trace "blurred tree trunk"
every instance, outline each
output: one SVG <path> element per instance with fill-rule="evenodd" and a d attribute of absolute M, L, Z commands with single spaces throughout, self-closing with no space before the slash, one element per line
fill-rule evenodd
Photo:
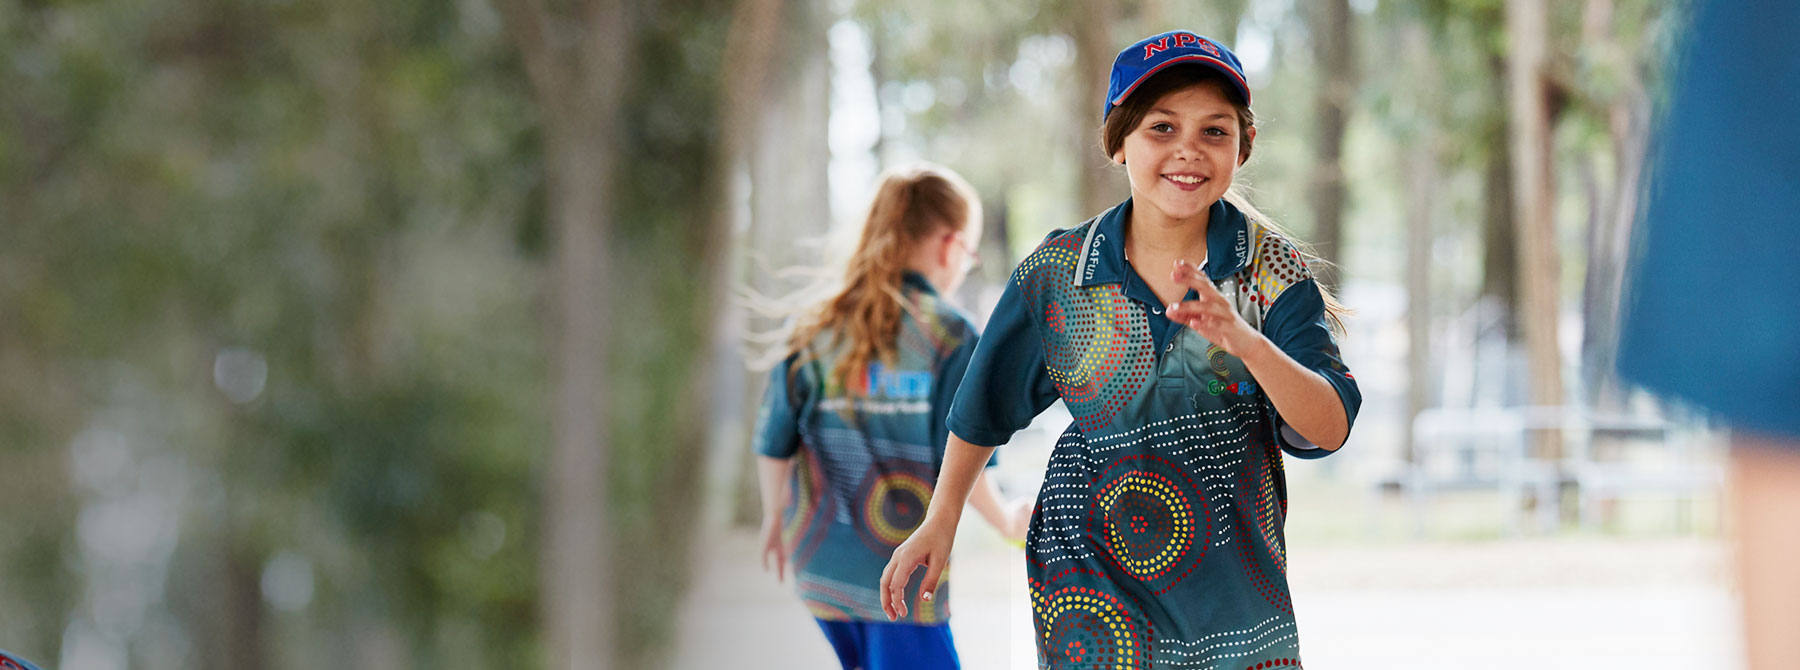
<path fill-rule="evenodd" d="M 1558 261 L 1554 212 L 1555 199 L 1552 154 L 1552 114 L 1546 73 L 1548 22 L 1546 0 L 1507 0 L 1507 20 L 1509 44 L 1508 69 L 1511 138 L 1520 274 L 1521 322 L 1528 354 L 1531 403 L 1544 406 L 1557 406 L 1563 403 L 1562 367 L 1558 344 Z M 1560 440 L 1546 431 L 1536 443 L 1538 457 L 1553 461 L 1560 457 Z"/>
<path fill-rule="evenodd" d="M 1323 0 L 1308 6 L 1314 61 L 1319 83 L 1315 88 L 1315 114 L 1314 159 L 1309 182 L 1309 196 L 1314 214 L 1313 241 L 1319 255 L 1337 266 L 1327 265 L 1318 269 L 1320 282 L 1333 289 L 1337 289 L 1343 263 L 1343 219 L 1345 188 L 1342 165 L 1344 138 L 1351 102 L 1356 90 L 1353 22 L 1348 0 Z"/>
<path fill-rule="evenodd" d="M 554 257 L 552 262 L 554 413 L 544 501 L 541 607 L 550 669 L 559 670 L 606 669 L 616 662 L 614 594 L 609 507 L 608 447 L 603 417 L 607 404 L 605 374 L 610 299 L 607 229 L 612 211 L 615 159 L 627 56 L 632 52 L 627 9 L 622 0 L 588 0 L 568 8 L 568 14 L 554 13 L 540 0 L 504 0 L 498 5 L 524 61 L 542 115 Z"/>
<path fill-rule="evenodd" d="M 1080 218 L 1090 217 L 1119 202 L 1130 193 L 1121 171 L 1113 169 L 1098 139 L 1100 133 L 1086 130 L 1100 127 L 1100 104 L 1106 100 L 1111 66 L 1120 46 L 1113 43 L 1110 30 L 1118 12 L 1114 0 L 1092 0 L 1077 3 L 1065 18 L 1074 42 L 1078 83 L 1073 116 L 1080 145 L 1075 154 L 1078 161 Z"/>
<path fill-rule="evenodd" d="M 1432 227 L 1435 205 L 1433 197 L 1438 188 L 1437 122 L 1429 110 L 1439 94 L 1438 73 L 1431 58 L 1429 37 L 1423 25 L 1411 24 L 1401 31 L 1414 88 L 1414 132 L 1405 144 L 1407 221 L 1406 266 L 1408 349 L 1408 386 L 1406 419 L 1403 423 L 1404 444 L 1402 454 L 1407 463 L 1417 463 L 1420 448 L 1412 429 L 1414 417 L 1431 405 L 1431 390 L 1435 376 L 1431 362 L 1432 283 L 1431 266 Z"/>
<path fill-rule="evenodd" d="M 1478 316 L 1478 343 L 1482 338 L 1480 332 L 1498 328 L 1499 342 L 1510 343 L 1518 338 L 1519 288 L 1513 165 L 1514 159 L 1509 127 L 1511 111 L 1505 102 L 1509 99 L 1508 58 L 1503 48 L 1491 47 L 1483 50 L 1488 76 L 1484 82 L 1492 102 L 1492 112 L 1481 116 L 1475 140 L 1485 156 L 1482 177 L 1482 249 L 1483 259 Z M 1506 20 L 1504 6 L 1496 4 L 1491 10 L 1475 12 L 1472 17 L 1477 35 L 1504 34 Z M 1491 38 L 1490 44 L 1499 44 L 1501 39 Z"/>
<path fill-rule="evenodd" d="M 734 110 L 757 85 L 738 68 L 759 68 L 764 59 L 735 50 L 733 25 L 764 24 L 769 19 L 747 18 L 725 0 L 686 0 L 651 3 L 589 2 L 552 12 L 538 0 L 515 0 L 501 5 L 542 109 L 549 203 L 555 238 L 557 413 L 546 503 L 542 612 L 554 668 L 651 667 L 664 661 L 673 623 L 691 572 L 690 548 L 704 498 L 706 445 L 713 434 L 714 357 L 724 281 L 726 161 L 745 136 Z"/>
<path fill-rule="evenodd" d="M 831 67 L 828 45 L 829 10 L 821 0 L 796 0 L 789 2 L 745 3 L 758 6 L 756 21 L 742 24 L 741 38 L 760 43 L 758 73 L 729 75 L 727 81 L 740 87 L 733 97 L 741 96 L 741 104 L 734 107 L 745 132 L 741 154 L 749 181 L 747 230 L 738 236 L 749 262 L 734 258 L 733 276 L 758 295 L 779 295 L 795 287 L 770 275 L 769 271 L 798 266 L 820 267 L 819 250 L 800 243 L 822 241 L 831 221 L 828 177 Z M 741 438 L 753 431 L 756 411 L 739 412 L 733 456 L 737 472 L 732 519 L 742 526 L 756 524 L 761 515 L 754 455 Z M 767 375 L 755 374 L 743 378 L 738 396 L 751 410 L 762 397 Z M 773 332 L 781 324 L 736 309 L 753 332 Z M 732 363 L 738 371 L 745 368 L 741 360 Z M 759 79 L 761 85 L 743 85 Z"/>
<path fill-rule="evenodd" d="M 1481 296 L 1496 307 L 1504 341 L 1511 341 L 1518 335 L 1519 283 L 1513 171 L 1513 150 L 1508 137 L 1508 115 L 1503 105 L 1496 105 L 1500 110 L 1480 132 L 1491 141 L 1486 142 L 1487 156 L 1483 171 L 1483 204 L 1482 235 L 1483 263 Z M 1506 60 L 1496 55 L 1491 60 L 1497 100 L 1506 100 Z"/>

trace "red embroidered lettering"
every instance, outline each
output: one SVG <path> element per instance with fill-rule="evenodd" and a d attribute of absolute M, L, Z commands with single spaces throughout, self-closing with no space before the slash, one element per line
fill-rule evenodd
<path fill-rule="evenodd" d="M 1155 52 L 1167 50 L 1167 42 L 1168 38 L 1164 37 L 1156 42 L 1145 44 L 1144 60 L 1150 59 Z"/>
<path fill-rule="evenodd" d="M 1182 47 L 1194 42 L 1198 41 L 1198 37 L 1192 34 L 1182 33 L 1176 36 L 1177 43 L 1176 44 L 1177 48 Z"/>

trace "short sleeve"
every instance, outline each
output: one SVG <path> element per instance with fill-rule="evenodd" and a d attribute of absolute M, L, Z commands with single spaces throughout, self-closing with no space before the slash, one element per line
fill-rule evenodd
<path fill-rule="evenodd" d="M 940 462 L 949 437 L 948 414 L 958 388 L 965 377 L 980 336 L 971 332 L 938 366 L 932 397 L 933 411 L 932 444 Z M 998 464 L 997 451 L 989 457 L 986 467 L 994 467 Z"/>
<path fill-rule="evenodd" d="M 1352 374 L 1344 363 L 1328 322 L 1324 302 L 1315 280 L 1308 278 L 1292 285 L 1278 297 L 1265 314 L 1263 332 L 1279 349 L 1302 366 L 1319 374 L 1336 390 L 1345 413 L 1347 428 L 1353 426 L 1361 403 L 1360 390 Z M 1270 405 L 1280 443 L 1289 454 L 1301 458 L 1320 458 L 1334 452 L 1313 445 L 1289 427 Z"/>
<path fill-rule="evenodd" d="M 1030 308 L 1016 278 L 1009 281 L 989 319 L 987 327 L 974 351 L 949 413 L 948 426 L 950 432 L 975 445 L 992 447 L 1007 443 L 1013 434 L 1029 425 L 1036 416 L 1056 400 L 1057 394 L 1046 369 L 1043 343 L 1035 329 Z"/>
<path fill-rule="evenodd" d="M 789 372 L 797 357 L 797 353 L 784 359 L 771 370 L 770 376 L 758 414 L 753 443 L 754 449 L 760 455 L 782 459 L 792 457 L 799 446 L 799 418 L 810 392 L 810 386 L 803 367 L 800 374 L 790 378 Z"/>

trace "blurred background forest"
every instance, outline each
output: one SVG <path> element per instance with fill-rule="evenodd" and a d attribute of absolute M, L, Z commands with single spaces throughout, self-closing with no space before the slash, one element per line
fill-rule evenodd
<path fill-rule="evenodd" d="M 757 515 L 746 435 L 762 375 L 746 368 L 747 338 L 777 326 L 733 297 L 795 288 L 781 269 L 816 263 L 855 231 L 878 170 L 920 158 L 953 166 L 981 191 L 989 218 L 980 267 L 958 298 L 980 321 L 1012 266 L 1050 230 L 1076 224 L 1129 194 L 1098 148 L 1099 105 L 1116 50 L 1144 35 L 1185 27 L 1233 46 L 1247 68 L 1262 132 L 1246 176 L 1256 203 L 1336 264 L 1327 278 L 1357 312 L 1344 347 L 1368 401 L 1344 454 L 1293 470 L 1295 571 L 1310 550 L 1335 560 L 1299 582 L 1421 597 L 1511 573 L 1548 590 L 1612 576 L 1623 594 L 1649 582 L 1681 585 L 1667 600 L 1607 600 L 1591 612 L 1719 608 L 1716 435 L 1699 419 L 1621 386 L 1611 373 L 1624 264 L 1666 63 L 1684 25 L 1681 0 L 1044 0 L 1037 2 L 846 0 L 21 0 L 0 3 L 0 563 L 0 647 L 64 670 L 281 668 L 710 667 L 708 647 L 742 661 L 759 653 L 710 636 L 709 611 L 820 643 L 796 602 L 756 571 L 746 535 Z M 1031 667 L 1029 634 L 1003 588 L 992 596 L 1007 640 L 964 634 L 970 667 Z M 1443 644 L 1517 648 L 1531 633 L 1485 629 Z M 1035 473 L 1029 444 L 1002 479 L 1010 495 L 1030 495 Z M 1391 567 L 1398 556 L 1463 567 L 1437 576 Z M 1733 623 L 1694 633 L 1707 666 Z M 1634 633 L 1681 643 L 1682 621 Z M 1306 588 L 1295 586 L 1308 634 L 1334 625 L 1308 616 Z M 748 596 L 724 584 L 747 579 L 769 584 Z M 1374 578 L 1344 565 L 1390 565 Z"/>

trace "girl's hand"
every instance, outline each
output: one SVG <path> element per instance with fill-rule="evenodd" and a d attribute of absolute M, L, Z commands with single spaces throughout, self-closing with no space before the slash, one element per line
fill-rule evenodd
<path fill-rule="evenodd" d="M 778 582 L 784 581 L 783 576 L 785 571 L 786 551 L 782 536 L 782 523 L 779 515 L 765 515 L 760 535 L 762 539 L 762 564 L 765 572 L 769 570 L 772 556 L 774 569 Z"/>
<path fill-rule="evenodd" d="M 929 518 L 910 537 L 896 548 L 882 575 L 879 587 L 884 612 L 892 622 L 906 616 L 908 611 L 905 600 L 906 587 L 915 569 L 922 565 L 927 569 L 920 587 L 920 599 L 931 600 L 946 564 L 954 539 L 955 523 L 933 525 Z"/>
<path fill-rule="evenodd" d="M 1195 290 L 1198 295 L 1197 299 L 1169 305 L 1166 314 L 1169 319 L 1186 326 L 1234 356 L 1242 358 L 1263 338 L 1262 334 L 1243 320 L 1230 300 L 1224 297 L 1201 271 L 1184 260 L 1176 260 L 1172 276 L 1174 280 Z"/>

